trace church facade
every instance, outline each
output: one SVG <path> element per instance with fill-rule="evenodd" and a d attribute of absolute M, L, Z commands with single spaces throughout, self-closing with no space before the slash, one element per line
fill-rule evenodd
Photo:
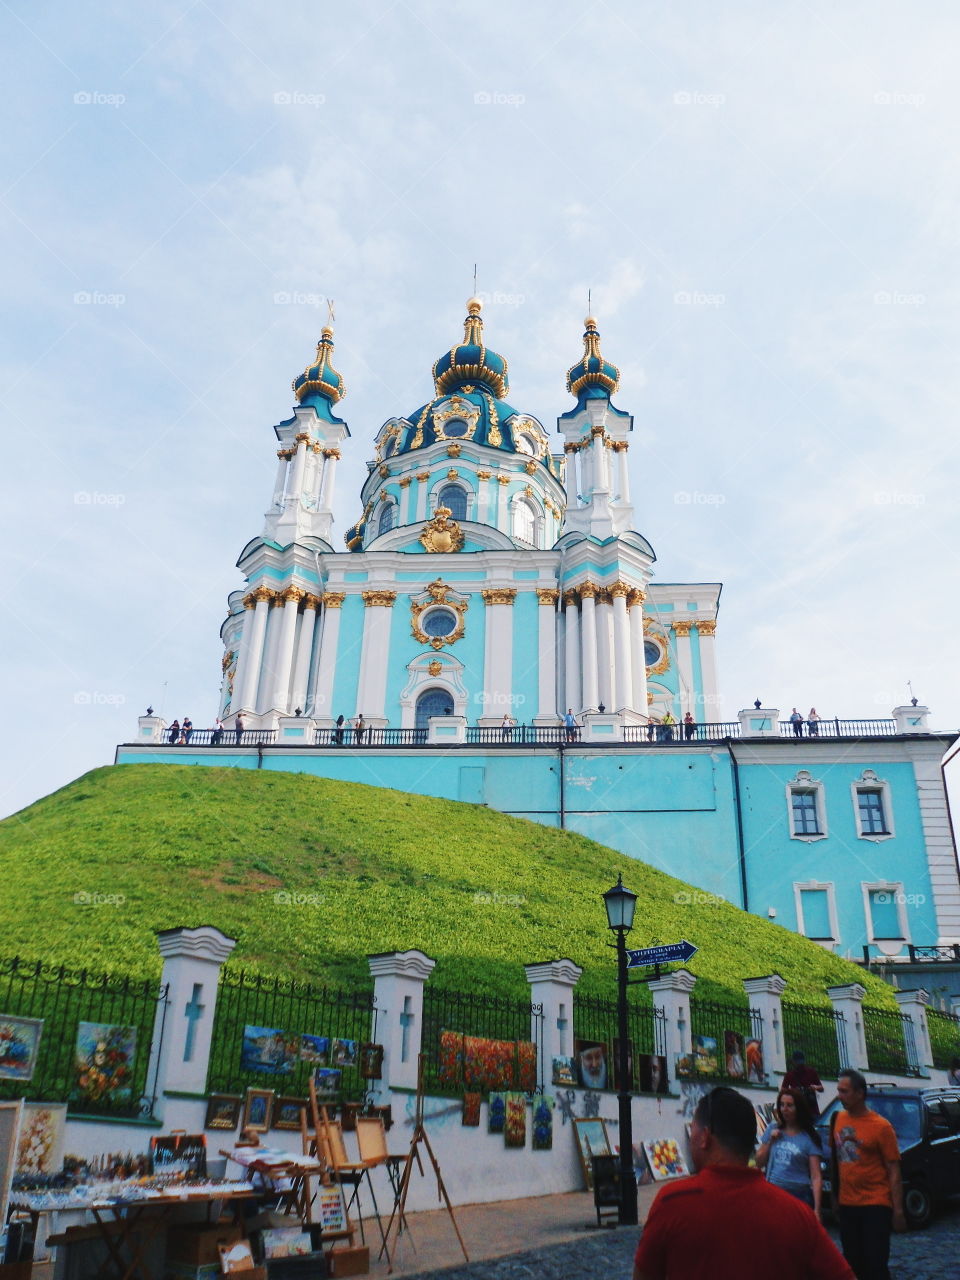
<path fill-rule="evenodd" d="M 485 344 L 480 302 L 469 300 L 462 341 L 435 360 L 432 399 L 380 427 L 360 497 L 360 516 L 335 547 L 333 513 L 337 466 L 352 437 L 340 410 L 346 387 L 334 364 L 333 332 L 324 328 L 314 361 L 294 380 L 294 413 L 275 427 L 278 465 L 263 529 L 240 553 L 244 585 L 232 594 L 224 626 L 220 726 L 172 741 L 170 728 L 153 714 L 140 718 L 136 741 L 118 747 L 117 763 L 166 762 L 303 772 L 468 802 L 581 833 L 699 886 L 696 901 L 730 900 L 846 955 L 907 962 L 913 948 L 960 944 L 960 880 L 941 761 L 957 734 L 931 732 L 925 706 L 894 707 L 891 718 L 791 724 L 776 708 L 756 706 L 720 722 L 714 649 L 720 584 L 658 584 L 653 547 L 634 527 L 627 462 L 633 419 L 613 403 L 620 372 L 602 355 L 597 322 L 587 317 L 580 360 L 566 373 L 571 403 L 552 436 L 535 416 L 512 405 L 506 359 Z"/>

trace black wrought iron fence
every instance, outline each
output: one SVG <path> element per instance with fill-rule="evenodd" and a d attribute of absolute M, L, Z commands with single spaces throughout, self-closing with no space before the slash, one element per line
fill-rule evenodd
<path fill-rule="evenodd" d="M 737 738 L 741 735 L 739 721 L 733 722 L 700 722 L 692 724 L 677 723 L 666 725 L 654 723 L 638 725 L 624 725 L 623 730 L 623 739 L 628 742 L 659 744 L 667 742 L 679 743 L 690 742 L 710 742 L 721 741 L 726 738 Z"/>
<path fill-rule="evenodd" d="M 943 1069 L 949 1069 L 954 1061 L 960 1058 L 960 1015 L 944 1011 L 928 1008 L 926 1014 L 934 1066 Z"/>
<path fill-rule="evenodd" d="M 761 1011 L 754 1008 L 690 997 L 692 1054 L 689 1073 L 697 1076 L 763 1083 L 766 1077 L 763 1049 L 763 1023 Z"/>
<path fill-rule="evenodd" d="M 907 1076 L 920 1076 L 921 1070 L 917 1050 L 913 1023 L 909 1016 L 901 1012 L 863 1005 L 862 1011 L 869 1069 L 874 1072 L 884 1071 Z"/>
<path fill-rule="evenodd" d="M 545 1078 L 543 1055 L 543 1006 L 528 1000 L 443 989 L 426 984 L 422 1020 L 421 1052 L 424 1056 L 424 1082 L 428 1092 L 439 1094 L 460 1094 L 466 1090 L 487 1093 L 494 1089 L 542 1090 Z"/>
<path fill-rule="evenodd" d="M 784 1001 L 782 1005 L 782 1020 L 785 1051 L 788 1067 L 794 1052 L 802 1052 L 808 1065 L 814 1068 L 822 1078 L 836 1079 L 840 1070 L 849 1065 L 847 1050 L 845 1017 L 842 1012 L 830 1008 Z"/>
<path fill-rule="evenodd" d="M 361 1045 L 376 1042 L 376 1013 L 372 988 L 349 991 L 270 976 L 226 966 L 221 970 L 207 1081 L 208 1092 L 238 1093 L 248 1088 L 273 1089 L 279 1096 L 306 1097 L 310 1076 L 319 1068 L 340 1073 L 338 1077 L 327 1076 L 321 1090 L 340 1100 L 362 1100 L 367 1083 L 361 1074 Z"/>
<path fill-rule="evenodd" d="M 608 998 L 574 993 L 573 1002 L 574 1030 L 574 1047 L 590 1054 L 596 1045 L 604 1048 L 602 1063 L 597 1058 L 593 1082 L 596 1087 L 619 1088 L 619 1026 L 617 1001 Z M 661 1067 L 649 1061 L 650 1057 L 664 1058 L 666 1054 L 666 1021 L 663 1009 L 646 1002 L 630 1000 L 628 1004 L 628 1054 L 631 1090 L 658 1092 L 658 1085 L 666 1082 Z M 581 1083 L 589 1083 L 582 1063 L 575 1062 Z M 602 1075 L 605 1082 L 601 1087 L 598 1082 Z"/>
<path fill-rule="evenodd" d="M 158 982 L 16 958 L 0 959 L 0 1097 L 52 1102 L 67 1102 L 70 1112 L 132 1118 L 152 1116 L 155 1102 L 156 1065 L 162 1037 L 167 989 Z"/>

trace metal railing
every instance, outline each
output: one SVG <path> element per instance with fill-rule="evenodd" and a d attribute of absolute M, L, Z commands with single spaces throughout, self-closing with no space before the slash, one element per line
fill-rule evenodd
<path fill-rule="evenodd" d="M 335 1088 L 339 1100 L 362 1100 L 366 1083 L 360 1074 L 360 1044 L 376 1040 L 376 1013 L 372 989 L 342 990 L 225 967 L 221 970 L 206 1085 L 210 1092 L 241 1092 L 249 1087 L 273 1089 L 279 1094 L 305 1098 L 310 1076 L 318 1066 L 342 1071 Z M 266 1041 L 271 1045 L 269 1053 L 257 1048 Z"/>
<path fill-rule="evenodd" d="M 955 1060 L 960 1059 L 960 1014 L 934 1009 L 928 1007 L 926 1011 L 927 1022 L 934 1066 L 943 1069 L 949 1069 Z"/>
<path fill-rule="evenodd" d="M 779 730 L 781 737 L 828 738 L 848 737 L 853 738 L 891 736 L 897 736 L 896 720 L 889 719 L 844 720 L 835 718 L 812 721 L 802 720 L 798 729 L 787 719 L 780 719 Z"/>
<path fill-rule="evenodd" d="M 912 1019 L 904 1013 L 863 1005 L 862 1011 L 869 1069 L 874 1072 L 881 1071 L 910 1076 L 920 1076 L 921 1070 Z"/>
<path fill-rule="evenodd" d="M 619 1049 L 618 1006 L 616 1000 L 600 996 L 580 995 L 575 992 L 573 998 L 574 1033 L 576 1041 L 603 1045 L 605 1050 L 606 1076 L 606 1087 L 611 1090 L 619 1086 Z M 640 1055 L 666 1056 L 666 1020 L 664 1010 L 652 1004 L 630 1000 L 628 1004 L 629 1054 L 631 1073 L 630 1090 L 638 1090 L 646 1083 L 639 1059 Z"/>
<path fill-rule="evenodd" d="M 931 963 L 935 962 L 960 963 L 960 943 L 923 946 L 908 944 L 908 953 L 911 963 Z"/>
<path fill-rule="evenodd" d="M 693 1074 L 702 1077 L 730 1080 L 737 1079 L 760 1083 L 767 1077 L 763 1059 L 763 1022 L 760 1010 L 745 1006 L 700 999 L 690 996 L 690 1007 Z"/>
<path fill-rule="evenodd" d="M 485 1093 L 497 1088 L 542 1092 L 545 1076 L 543 1057 L 543 1006 L 527 1000 L 444 989 L 427 984 L 424 989 L 421 1047 L 424 1063 L 424 1082 L 429 1093 L 461 1095 L 465 1090 Z"/>
<path fill-rule="evenodd" d="M 214 729 L 213 728 L 189 730 L 189 738 L 181 732 L 175 741 L 169 729 L 165 729 L 159 745 L 190 747 L 207 746 L 233 747 L 240 746 L 271 745 L 277 741 L 277 734 L 275 730 L 254 729 L 242 731 L 239 736 L 233 728 Z"/>
<path fill-rule="evenodd" d="M 738 720 L 733 722 L 697 723 L 691 724 L 675 723 L 671 725 L 655 724 L 627 725 L 623 727 L 623 740 L 628 742 L 660 744 L 667 743 L 712 742 L 740 736 L 740 725 Z"/>
<path fill-rule="evenodd" d="M 155 1102 L 156 1068 L 163 1028 L 167 988 L 157 982 L 13 958 L 0 960 L 0 1060 L 4 1069 L 0 1084 L 0 1097 L 68 1103 L 70 1112 L 132 1118 L 152 1117 Z"/>
<path fill-rule="evenodd" d="M 815 1069 L 822 1078 L 836 1079 L 839 1071 L 850 1065 L 847 1050 L 845 1017 L 842 1012 L 831 1008 L 783 1001 L 782 1006 L 782 1018 L 784 1049 L 788 1066 L 794 1052 L 800 1051 L 804 1053 L 807 1063 Z"/>

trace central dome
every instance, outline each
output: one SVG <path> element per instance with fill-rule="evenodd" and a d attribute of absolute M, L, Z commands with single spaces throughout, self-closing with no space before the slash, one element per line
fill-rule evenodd
<path fill-rule="evenodd" d="M 480 316 L 482 301 L 472 297 L 467 304 L 468 314 L 464 322 L 464 338 L 462 343 L 440 357 L 433 366 L 433 374 L 437 396 L 461 389 L 465 384 L 480 384 L 499 400 L 505 398 L 509 389 L 506 358 L 483 345 L 483 322 Z"/>

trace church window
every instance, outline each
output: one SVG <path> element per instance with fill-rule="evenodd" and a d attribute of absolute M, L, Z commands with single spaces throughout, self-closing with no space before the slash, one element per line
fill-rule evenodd
<path fill-rule="evenodd" d="M 662 651 L 656 643 L 648 639 L 644 643 L 644 653 L 645 663 L 648 668 L 656 665 L 662 660 Z"/>
<path fill-rule="evenodd" d="M 878 790 L 870 789 L 859 789 L 858 794 L 858 804 L 861 834 L 887 834 L 886 822 L 884 814 L 882 793 Z"/>
<path fill-rule="evenodd" d="M 816 791 L 808 789 L 794 788 L 791 797 L 794 835 L 813 835 L 820 834 Z"/>
<path fill-rule="evenodd" d="M 876 840 L 890 837 L 894 834 L 892 818 L 891 800 L 888 783 L 880 779 L 873 770 L 866 769 L 852 786 L 854 810 L 858 836 L 862 839 Z"/>
<path fill-rule="evenodd" d="M 383 447 L 383 458 L 389 458 L 395 452 L 397 445 L 397 440 L 395 436 L 391 435 L 386 440 Z"/>
<path fill-rule="evenodd" d="M 380 514 L 378 526 L 378 534 L 381 535 L 391 530 L 396 526 L 397 520 L 397 512 L 396 505 L 392 502 L 388 502 L 382 509 Z"/>
<path fill-rule="evenodd" d="M 536 541 L 536 512 L 530 503 L 521 499 L 514 504 L 513 525 L 514 536 L 520 540 L 534 545 Z"/>
<path fill-rule="evenodd" d="M 463 419 L 451 419 L 444 424 L 443 431 L 445 436 L 450 438 L 461 437 L 466 435 L 468 429 L 467 424 Z"/>
<path fill-rule="evenodd" d="M 517 451 L 530 456 L 537 456 L 538 452 L 536 442 L 533 437 L 526 433 L 521 433 L 517 439 L 516 444 Z"/>
<path fill-rule="evenodd" d="M 451 694 L 444 689 L 432 688 L 421 693 L 417 700 L 415 711 L 415 729 L 420 730 L 426 730 L 429 726 L 429 720 L 434 717 L 441 716 L 451 716 L 454 712 L 454 703 Z"/>
<path fill-rule="evenodd" d="M 467 516 L 467 494 L 461 486 L 454 484 L 448 484 L 441 489 L 438 496 L 438 505 L 448 508 L 451 513 L 451 518 L 455 520 L 465 520 Z"/>
<path fill-rule="evenodd" d="M 438 608 L 431 610 L 424 615 L 421 624 L 421 628 L 429 637 L 444 637 L 450 635 L 457 628 L 457 617 L 448 609 Z"/>
<path fill-rule="evenodd" d="M 839 928 L 835 898 L 835 886 L 829 882 L 806 881 L 793 884 L 798 930 L 803 935 L 822 944 L 832 944 L 839 941 Z"/>

